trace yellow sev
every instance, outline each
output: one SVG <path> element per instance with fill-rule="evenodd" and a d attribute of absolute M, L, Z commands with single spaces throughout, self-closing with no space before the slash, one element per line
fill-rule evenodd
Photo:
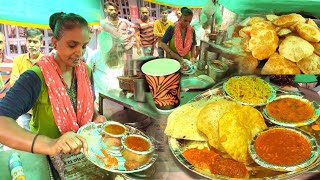
<path fill-rule="evenodd" d="M 243 76 L 241 77 L 233 77 L 229 79 L 226 85 L 226 90 L 229 95 L 233 98 L 242 102 L 253 104 L 257 104 L 265 102 L 272 94 L 272 92 L 269 85 L 261 79 L 256 77 Z"/>

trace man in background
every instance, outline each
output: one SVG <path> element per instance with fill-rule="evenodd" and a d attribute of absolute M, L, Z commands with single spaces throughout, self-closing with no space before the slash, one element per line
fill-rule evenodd
<path fill-rule="evenodd" d="M 33 66 L 43 55 L 40 48 L 41 48 L 43 40 L 43 34 L 40 30 L 36 29 L 30 29 L 26 31 L 26 41 L 27 53 L 16 56 L 14 59 L 11 76 L 10 77 L 10 85 L 13 86 L 15 82 L 16 82 L 20 75 Z"/>
<path fill-rule="evenodd" d="M 201 41 L 207 41 L 209 40 L 208 36 L 209 36 L 211 29 L 211 25 L 212 19 L 210 16 L 206 21 L 202 23 L 200 20 L 200 15 L 199 17 L 193 20 L 192 21 L 190 25 L 192 26 L 195 31 L 196 35 L 196 41 L 197 41 L 195 57 L 197 58 L 199 56 L 200 50 Z"/>
<path fill-rule="evenodd" d="M 10 82 L 10 76 L 12 69 L 12 63 L 13 63 L 12 59 L 6 56 L 5 56 L 4 52 L 5 48 L 5 38 L 3 33 L 1 31 L 0 33 L 0 101 L 5 96 L 6 92 L 10 89 L 10 85 L 9 80 Z"/>
<path fill-rule="evenodd" d="M 131 39 L 135 33 L 133 32 L 129 33 L 135 25 L 128 20 L 118 17 L 118 13 L 119 9 L 115 3 L 109 2 L 103 6 L 107 16 L 106 19 L 102 20 L 100 24 L 104 31 L 110 34 L 112 38 L 112 42 L 106 42 L 102 44 L 99 44 L 100 47 L 105 46 L 112 44 L 111 48 L 109 52 L 109 58 L 106 63 L 112 68 L 112 66 L 118 66 L 124 63 L 124 70 L 123 74 L 126 75 L 128 74 L 128 63 L 132 58 L 132 50 L 133 44 Z"/>
<path fill-rule="evenodd" d="M 140 44 L 141 44 L 143 52 L 145 56 L 153 56 L 155 42 L 156 40 L 154 34 L 154 22 L 152 18 L 149 18 L 149 11 L 147 7 L 141 7 L 140 9 L 140 13 L 141 19 L 138 19 L 135 25 L 135 29 L 137 53 L 139 55 L 141 55 L 141 49 Z"/>
<path fill-rule="evenodd" d="M 26 31 L 26 41 L 27 53 L 16 56 L 14 59 L 11 76 L 10 77 L 10 85 L 13 86 L 20 76 L 23 73 L 34 65 L 43 55 L 41 52 L 41 48 L 43 41 L 43 33 L 38 29 L 33 29 L 33 28 Z M 21 116 L 17 119 L 18 124 L 24 128 L 28 130 L 29 130 L 29 123 L 32 115 L 31 114 L 31 109 L 29 112 Z"/>
<path fill-rule="evenodd" d="M 169 20 L 174 23 L 178 21 L 179 20 L 181 16 L 181 12 L 179 8 L 176 8 L 172 10 L 168 15 L 168 20 Z"/>
<path fill-rule="evenodd" d="M 160 58 L 164 58 L 164 51 L 161 47 L 161 40 L 165 32 L 169 26 L 173 24 L 170 20 L 167 19 L 168 14 L 168 10 L 167 7 L 161 7 L 160 10 L 161 15 L 160 19 L 156 20 L 154 23 L 154 34 L 158 39 L 158 53 Z"/>

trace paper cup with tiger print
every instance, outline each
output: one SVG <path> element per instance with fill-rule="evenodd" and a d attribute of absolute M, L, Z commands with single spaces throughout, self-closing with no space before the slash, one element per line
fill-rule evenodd
<path fill-rule="evenodd" d="M 157 59 L 149 61 L 142 66 L 142 71 L 145 75 L 146 79 L 155 104 L 158 109 L 162 111 L 172 110 L 180 105 L 180 64 L 177 60 L 171 59 Z"/>

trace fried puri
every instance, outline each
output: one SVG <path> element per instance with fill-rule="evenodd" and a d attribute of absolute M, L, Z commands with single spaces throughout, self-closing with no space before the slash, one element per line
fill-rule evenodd
<path fill-rule="evenodd" d="M 312 55 L 302 59 L 302 60 L 297 63 L 298 67 L 300 68 L 303 73 L 308 74 L 320 74 L 320 57 L 318 55 L 314 54 L 312 54 Z"/>
<path fill-rule="evenodd" d="M 219 133 L 218 126 L 220 118 L 227 112 L 231 111 L 233 109 L 242 107 L 241 106 L 241 105 L 235 102 L 229 101 L 225 99 L 220 99 L 215 102 L 209 104 L 204 107 L 200 112 L 197 118 L 197 125 L 198 129 L 202 132 L 208 137 L 208 141 L 211 146 L 218 150 L 222 152 L 226 152 L 222 145 L 220 144 L 219 139 Z"/>
<path fill-rule="evenodd" d="M 305 58 L 312 55 L 314 50 L 314 47 L 307 41 L 301 38 L 301 37 L 289 35 L 289 36 L 286 37 L 279 46 L 279 54 L 289 60 L 294 62 L 298 62 L 304 58 Z"/>
<path fill-rule="evenodd" d="M 268 127 L 267 126 L 264 121 L 263 117 L 260 112 L 256 109 L 250 106 L 242 106 L 244 107 L 234 109 L 224 114 L 221 118 L 219 122 L 219 140 L 222 145 L 227 152 L 234 160 L 248 164 L 252 163 L 253 161 L 250 156 L 248 150 L 248 145 L 253 137 L 254 137 L 256 133 Z"/>
<path fill-rule="evenodd" d="M 319 42 L 320 40 L 320 32 L 318 28 L 313 26 L 313 25 L 308 24 L 304 23 L 299 23 L 296 27 L 297 33 L 304 39 L 310 42 Z"/>
<path fill-rule="evenodd" d="M 262 69 L 261 74 L 300 74 L 300 70 L 296 63 L 292 62 L 281 56 L 277 53 L 274 53 L 268 60 Z"/>

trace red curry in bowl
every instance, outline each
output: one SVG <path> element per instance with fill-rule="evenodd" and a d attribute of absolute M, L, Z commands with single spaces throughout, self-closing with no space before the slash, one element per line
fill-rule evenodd
<path fill-rule="evenodd" d="M 266 162 L 272 164 L 282 166 L 290 166 L 298 164 L 303 162 L 309 158 L 311 154 L 312 149 L 311 145 L 307 139 L 298 133 L 284 128 L 280 128 L 276 129 L 271 129 L 260 134 L 256 139 L 254 144 L 254 148 L 258 156 Z"/>
<path fill-rule="evenodd" d="M 289 97 L 285 98 L 279 98 L 273 101 L 267 105 L 266 106 L 267 113 L 273 118 L 279 121 L 284 122 L 293 122 L 291 123 L 301 122 L 305 121 L 313 117 L 314 113 L 314 108 L 309 104 L 311 104 L 297 98 L 292 98 Z"/>

